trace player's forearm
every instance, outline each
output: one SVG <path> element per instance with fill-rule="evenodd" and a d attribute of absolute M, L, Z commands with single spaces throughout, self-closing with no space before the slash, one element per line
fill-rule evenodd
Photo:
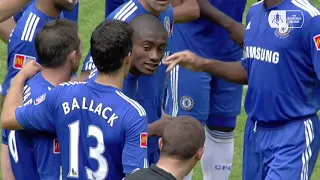
<path fill-rule="evenodd" d="M 174 22 L 176 23 L 180 23 L 192 21 L 198 19 L 200 16 L 200 9 L 198 4 L 196 0 L 187 0 L 178 5 L 174 5 Z"/>
<path fill-rule="evenodd" d="M 242 46 L 245 32 L 245 26 L 242 24 L 236 21 L 213 6 L 208 0 L 197 0 L 198 3 L 200 8 L 200 12 L 201 16 L 205 17 L 211 21 L 217 24 L 225 29 L 229 32 L 232 39 L 238 44 Z"/>
<path fill-rule="evenodd" d="M 149 124 L 148 125 L 148 137 L 156 136 L 157 134 L 157 127 L 156 129 L 155 124 L 151 123 Z"/>
<path fill-rule="evenodd" d="M 15 112 L 18 107 L 23 105 L 23 95 L 22 97 L 25 81 L 26 83 L 27 78 L 23 76 L 24 75 L 18 73 L 14 79 L 13 80 L 11 86 L 7 95 L 4 101 L 3 107 L 1 115 L 1 122 L 2 128 L 7 129 L 17 129 L 17 125 L 16 124 L 17 120 L 16 117 Z"/>
<path fill-rule="evenodd" d="M 8 43 L 8 41 L 10 37 L 10 35 L 16 24 L 13 18 L 10 18 L 6 20 L 1 23 L 0 24 L 0 36 L 1 40 L 5 42 L 6 43 Z"/>
<path fill-rule="evenodd" d="M 27 5 L 30 0 L 1 0 L 0 3 L 0 22 L 4 21 L 13 16 L 16 14 Z"/>
<path fill-rule="evenodd" d="M 2 179 L 7 180 L 15 180 L 15 178 L 12 171 L 9 152 L 8 146 L 4 144 L 1 144 L 1 165 Z"/>
<path fill-rule="evenodd" d="M 237 84 L 247 84 L 247 70 L 242 66 L 241 62 L 227 62 L 216 60 L 210 60 L 206 59 L 202 69 L 203 71 L 208 73 L 226 80 Z"/>

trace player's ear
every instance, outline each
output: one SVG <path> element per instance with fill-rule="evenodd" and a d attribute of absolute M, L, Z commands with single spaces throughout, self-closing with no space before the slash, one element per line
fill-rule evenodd
<path fill-rule="evenodd" d="M 159 146 L 160 151 L 161 150 L 163 146 L 163 139 L 161 138 L 160 137 L 158 142 Z"/>
<path fill-rule="evenodd" d="M 202 157 L 204 153 L 205 149 L 204 147 L 200 148 L 199 148 L 196 154 L 196 158 L 198 161 L 201 160 Z"/>
<path fill-rule="evenodd" d="M 126 62 L 125 62 L 127 65 L 131 66 L 131 60 L 132 62 L 131 53 L 130 51 L 125 59 Z"/>
<path fill-rule="evenodd" d="M 75 50 L 73 51 L 69 54 L 69 60 L 71 64 L 72 64 L 76 63 L 77 59 L 77 53 Z"/>

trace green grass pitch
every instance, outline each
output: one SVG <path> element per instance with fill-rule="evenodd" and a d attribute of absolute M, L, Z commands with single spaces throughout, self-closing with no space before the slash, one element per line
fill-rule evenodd
<path fill-rule="evenodd" d="M 104 0 L 81 0 L 79 25 L 81 37 L 83 42 L 83 60 L 88 52 L 89 46 L 89 39 L 93 30 L 104 18 Z M 238 119 L 238 122 L 235 135 L 235 149 L 232 172 L 230 180 L 240 180 L 242 175 L 242 160 L 243 140 L 243 136 L 244 126 L 246 119 L 246 115 L 244 109 Z M 7 49 L 5 44 L 2 42 L 0 42 L 0 79 L 3 80 L 5 76 L 6 70 Z M 202 180 L 202 173 L 200 165 L 195 168 L 193 180 Z M 312 179 L 315 180 L 320 180 L 320 164 L 319 160 L 314 171 Z M 257 1 L 255 0 L 248 0 L 246 11 L 247 13 L 248 8 Z M 320 7 L 320 0 L 311 0 L 318 7 Z M 245 95 L 245 90 L 242 98 L 244 99 Z M 246 13 L 245 13 L 244 17 L 246 17 Z"/>

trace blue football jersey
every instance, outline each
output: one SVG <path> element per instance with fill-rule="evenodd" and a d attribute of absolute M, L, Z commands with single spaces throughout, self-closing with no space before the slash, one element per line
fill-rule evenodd
<path fill-rule="evenodd" d="M 34 134 L 24 131 L 12 131 L 4 130 L 6 135 L 8 133 L 8 141 L 11 163 L 14 174 L 17 179 L 25 179 L 25 177 L 30 177 L 30 179 L 51 179 L 59 179 L 60 171 L 60 159 L 53 146 L 55 141 L 52 135 L 40 134 Z M 43 78 L 42 73 L 37 73 L 34 77 L 27 81 L 25 86 L 23 95 L 24 105 L 35 103 L 40 100 L 42 95 L 54 87 L 54 86 L 47 81 Z"/>
<path fill-rule="evenodd" d="M 11 34 L 8 44 L 8 52 L 7 67 L 8 71 L 3 86 L 3 95 L 6 95 L 10 86 L 12 78 L 17 74 L 22 67 L 25 62 L 32 60 L 36 60 L 41 63 L 37 55 L 35 47 L 35 38 L 38 33 L 46 23 L 53 19 L 42 12 L 36 8 L 35 3 L 33 3 L 27 8 L 18 22 Z"/>
<path fill-rule="evenodd" d="M 147 167 L 147 128 L 148 124 L 145 110 L 135 101 L 124 95 L 121 90 L 110 86 L 107 86 L 91 81 L 87 83 L 83 82 L 72 82 L 64 83 L 48 92 L 41 100 L 34 104 L 18 108 L 16 111 L 16 117 L 23 128 L 29 131 L 43 131 L 57 134 L 60 146 L 62 165 L 63 179 L 99 179 L 120 180 L 130 173 L 138 169 Z"/>
<path fill-rule="evenodd" d="M 265 8 L 264 4 L 260 2 L 251 7 L 247 17 L 247 24 L 245 38 L 245 58 L 242 62 L 243 66 L 248 69 L 248 89 L 245 104 L 245 108 L 248 115 L 251 119 L 264 122 L 278 122 L 299 119 L 316 114 L 318 109 L 316 93 L 319 86 L 320 72 L 320 31 L 320 11 L 307 1 L 297 0 L 285 0 L 281 4 L 269 8 Z"/>
<path fill-rule="evenodd" d="M 178 23 L 174 25 L 174 34 L 172 38 L 172 42 L 171 51 L 173 53 L 185 50 L 189 50 L 206 58 L 224 60 L 239 60 L 243 56 L 243 52 L 242 48 L 233 41 L 230 36 L 227 30 L 203 17 L 201 17 L 196 20 L 186 23 Z M 241 23 L 247 0 L 208 0 L 212 5 L 230 17 L 237 21 Z"/>
<path fill-rule="evenodd" d="M 149 124 L 161 118 L 161 114 L 162 100 L 164 96 L 164 86 L 166 74 L 165 72 L 166 68 L 164 65 L 160 65 L 155 75 L 151 76 L 147 76 L 141 75 L 137 81 L 137 84 L 133 83 L 128 83 L 128 85 L 125 85 L 123 91 L 125 93 L 134 91 L 136 93 L 135 97 L 131 96 L 133 93 L 126 94 L 140 103 L 145 109 L 147 113 Z M 115 19 L 124 21 L 130 23 L 133 18 L 140 15 L 145 14 L 150 14 L 141 4 L 138 0 L 132 0 L 122 5 L 110 14 L 110 15 L 106 18 L 110 20 Z M 167 10 L 163 12 L 159 15 L 159 19 L 164 25 L 168 33 L 169 38 L 168 41 L 168 46 L 165 55 L 165 59 L 170 53 L 170 46 L 172 34 L 173 18 L 173 9 L 170 5 Z M 149 154 L 157 150 L 158 150 L 158 137 L 153 137 L 149 139 L 148 146 L 148 152 Z M 84 63 L 82 71 L 90 71 L 95 68 L 92 59 L 91 54 L 89 53 Z M 133 85 L 137 88 L 130 86 Z M 128 82 L 126 80 L 125 84 Z"/>

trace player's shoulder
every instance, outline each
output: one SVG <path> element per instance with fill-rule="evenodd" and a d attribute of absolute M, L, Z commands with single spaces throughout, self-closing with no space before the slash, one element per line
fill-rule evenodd
<path fill-rule="evenodd" d="M 60 96 L 65 98 L 65 96 L 74 96 L 81 95 L 84 91 L 85 87 L 87 84 L 87 82 L 77 81 L 67 81 L 69 82 L 65 82 L 61 83 L 57 86 L 50 91 L 52 91 L 60 97 Z M 79 93 L 80 92 L 82 93 Z"/>
<path fill-rule="evenodd" d="M 113 20 L 119 20 L 128 22 L 136 16 L 139 9 L 138 2 L 134 1 L 135 0 L 131 0 L 126 3 L 120 6 L 110 14 L 107 18 L 109 20 L 115 19 Z"/>
<path fill-rule="evenodd" d="M 48 86 L 43 86 L 42 82 L 39 81 L 42 80 L 38 77 L 42 75 L 39 73 L 37 74 L 26 82 L 24 88 L 23 95 L 23 99 L 24 105 L 26 105 L 31 103 L 39 97 L 44 94 L 48 92 L 48 91 L 52 89 Z"/>
<path fill-rule="evenodd" d="M 295 17 L 301 17 L 302 23 L 302 29 L 305 30 L 309 28 L 310 26 L 314 26 L 316 24 L 320 24 L 320 13 L 319 9 L 310 2 L 306 0 L 291 0 L 290 3 L 290 5 L 291 9 L 286 12 L 287 16 L 291 14 L 295 14 Z"/>
<path fill-rule="evenodd" d="M 320 12 L 319 9 L 310 2 L 307 0 L 291 0 L 290 5 L 291 7 L 292 5 L 292 9 L 289 10 L 292 11 L 301 11 L 305 19 L 306 18 L 313 18 L 319 16 L 320 16 Z"/>
<path fill-rule="evenodd" d="M 140 116 L 146 116 L 146 112 L 144 108 L 136 101 L 132 99 L 127 96 L 122 92 L 118 90 L 115 90 L 115 92 L 117 95 L 117 101 L 118 103 L 123 105 L 127 111 L 136 113 Z"/>
<path fill-rule="evenodd" d="M 47 20 L 48 17 L 43 17 L 43 13 L 36 9 L 34 5 L 35 4 L 31 4 L 25 11 L 17 23 L 15 27 L 11 37 L 14 41 L 25 42 L 32 42 L 34 41 L 36 36 L 39 31 L 43 26 Z"/>
<path fill-rule="evenodd" d="M 62 90 L 63 89 L 67 90 L 80 89 L 86 86 L 87 82 L 77 81 L 67 81 L 69 82 L 64 82 L 59 84 L 57 87 L 58 88 Z"/>
<path fill-rule="evenodd" d="M 261 7 L 262 5 L 263 7 L 263 1 L 258 1 L 260 2 L 257 2 L 253 4 L 252 5 L 249 9 L 247 17 L 248 16 L 249 17 L 251 15 L 256 12 L 258 12 Z"/>

